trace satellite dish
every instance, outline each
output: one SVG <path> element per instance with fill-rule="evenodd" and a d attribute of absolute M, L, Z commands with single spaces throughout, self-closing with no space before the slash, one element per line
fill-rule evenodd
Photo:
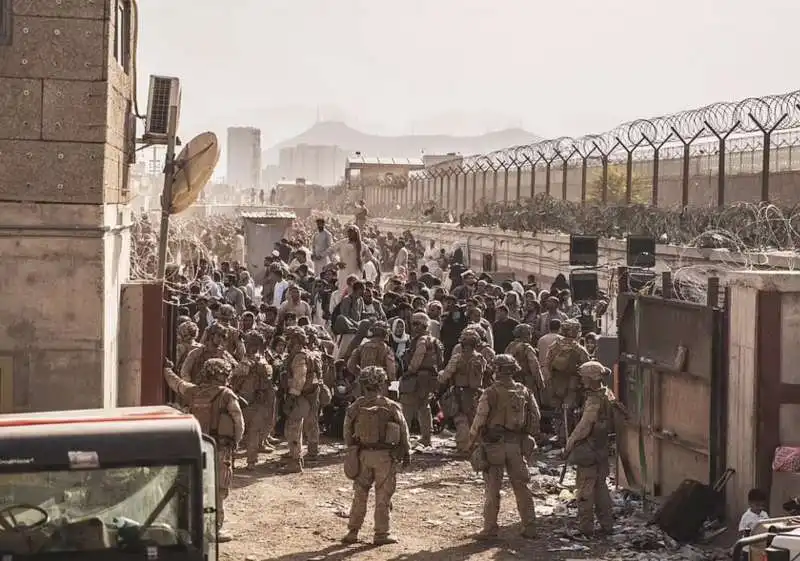
<path fill-rule="evenodd" d="M 176 170 L 174 174 L 172 189 L 172 200 L 170 208 L 170 214 L 177 214 L 184 211 L 196 201 L 200 193 L 211 178 L 220 157 L 220 149 L 216 135 L 212 132 L 206 132 L 197 136 L 187 143 L 181 151 L 175 162 Z"/>

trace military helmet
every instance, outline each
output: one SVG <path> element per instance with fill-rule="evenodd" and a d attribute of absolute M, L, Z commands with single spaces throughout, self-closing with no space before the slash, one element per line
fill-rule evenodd
<path fill-rule="evenodd" d="M 507 375 L 511 376 L 520 371 L 520 367 L 516 359 L 512 355 L 506 354 L 500 354 L 495 356 L 492 363 L 494 372 L 498 375 Z"/>
<path fill-rule="evenodd" d="M 313 325 L 308 324 L 302 327 L 306 335 L 308 341 L 310 345 L 316 345 L 319 339 L 318 332 Z"/>
<path fill-rule="evenodd" d="M 578 368 L 578 374 L 584 378 L 595 381 L 601 381 L 612 372 L 598 361 L 590 361 L 585 363 Z"/>
<path fill-rule="evenodd" d="M 532 330 L 530 325 L 523 323 L 521 323 L 514 327 L 513 332 L 513 336 L 518 339 L 530 339 L 532 336 Z"/>
<path fill-rule="evenodd" d="M 417 325 L 415 326 L 423 327 L 427 328 L 430 323 L 430 318 L 426 313 L 422 312 L 415 312 L 411 317 L 411 322 L 412 326 Z"/>
<path fill-rule="evenodd" d="M 205 383 L 224 385 L 228 383 L 232 370 L 232 365 L 224 359 L 215 358 L 211 358 L 204 363 L 199 374 L 199 379 Z"/>
<path fill-rule="evenodd" d="M 581 324 L 577 320 L 571 319 L 562 323 L 561 328 L 561 335 L 568 338 L 576 339 L 580 336 L 581 332 Z"/>
<path fill-rule="evenodd" d="M 362 369 L 359 376 L 359 382 L 363 388 L 370 389 L 377 389 L 383 386 L 387 380 L 387 376 L 386 372 L 383 368 L 375 366 L 370 366 Z"/>
<path fill-rule="evenodd" d="M 385 337 L 389 332 L 390 328 L 388 323 L 384 321 L 377 321 L 373 323 L 370 329 L 373 337 Z"/>
<path fill-rule="evenodd" d="M 473 324 L 469 326 L 469 329 L 473 330 L 479 337 L 482 342 L 488 342 L 488 337 L 487 332 L 481 325 L 477 324 Z"/>
<path fill-rule="evenodd" d="M 187 321 L 180 324 L 177 330 L 177 335 L 182 339 L 193 339 L 197 337 L 199 330 L 197 324 L 192 321 Z"/>
<path fill-rule="evenodd" d="M 359 322 L 357 329 L 357 335 L 363 337 L 367 337 L 372 326 L 375 323 L 373 319 L 364 319 Z"/>
<path fill-rule="evenodd" d="M 186 315 L 179 315 L 175 323 L 179 326 L 187 322 L 188 322 L 192 321 L 191 317 L 190 317 Z"/>
<path fill-rule="evenodd" d="M 465 328 L 461 333 L 459 340 L 463 345 L 477 346 L 481 341 L 480 335 L 475 329 L 471 328 Z"/>
<path fill-rule="evenodd" d="M 308 338 L 305 331 L 302 327 L 294 326 L 286 328 L 283 334 L 287 342 L 295 342 L 305 347 L 308 343 Z"/>
<path fill-rule="evenodd" d="M 220 336 L 226 337 L 228 333 L 228 328 L 220 323 L 214 323 L 206 329 L 207 337 L 211 337 L 219 335 Z"/>
<path fill-rule="evenodd" d="M 249 330 L 244 336 L 244 343 L 247 345 L 256 345 L 260 347 L 264 347 L 266 340 L 262 334 L 255 330 Z"/>
<path fill-rule="evenodd" d="M 218 318 L 226 320 L 233 320 L 236 315 L 235 309 L 232 305 L 228 304 L 223 304 L 225 305 L 220 306 L 218 313 Z"/>

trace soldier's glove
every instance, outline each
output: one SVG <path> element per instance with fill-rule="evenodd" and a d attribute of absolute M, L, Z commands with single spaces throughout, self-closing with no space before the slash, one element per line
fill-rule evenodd
<path fill-rule="evenodd" d="M 166 357 L 164 357 L 163 366 L 163 368 L 168 369 L 173 369 L 174 367 L 174 363 Z"/>

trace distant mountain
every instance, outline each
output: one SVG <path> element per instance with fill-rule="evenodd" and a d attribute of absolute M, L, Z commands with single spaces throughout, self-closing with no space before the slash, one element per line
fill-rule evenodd
<path fill-rule="evenodd" d="M 477 136 L 419 135 L 393 136 L 382 136 L 367 134 L 356 130 L 341 122 L 335 121 L 319 122 L 305 132 L 269 148 L 263 155 L 265 163 L 278 163 L 280 149 L 301 144 L 320 145 L 335 145 L 348 152 L 360 151 L 366 157 L 420 157 L 423 153 L 431 155 L 455 152 L 467 155 L 489 152 L 507 147 L 534 142 L 542 138 L 534 134 L 518 128 L 492 132 Z"/>

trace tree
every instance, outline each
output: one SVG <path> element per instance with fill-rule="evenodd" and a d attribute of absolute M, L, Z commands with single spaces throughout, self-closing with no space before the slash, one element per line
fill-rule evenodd
<path fill-rule="evenodd" d="M 622 205 L 626 204 L 627 165 L 608 165 L 607 192 L 607 204 Z M 646 204 L 651 203 L 652 185 L 648 178 L 632 173 L 631 204 Z M 603 178 L 602 171 L 591 184 L 587 194 L 587 200 L 593 202 L 602 202 Z"/>

